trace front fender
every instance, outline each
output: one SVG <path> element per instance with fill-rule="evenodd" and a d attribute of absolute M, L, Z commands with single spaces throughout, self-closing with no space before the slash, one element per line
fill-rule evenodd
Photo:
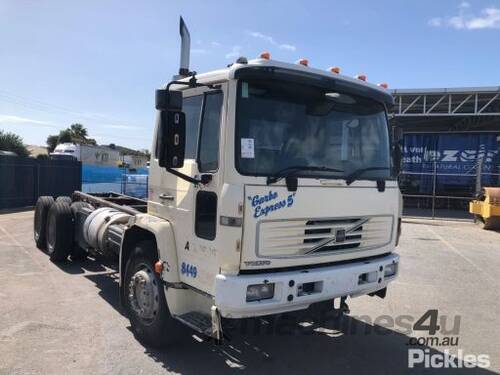
<path fill-rule="evenodd" d="M 132 246 L 139 241 L 152 236 L 156 241 L 158 255 L 158 259 L 163 262 L 163 266 L 162 279 L 169 283 L 176 283 L 180 282 L 177 254 L 174 233 L 170 222 L 147 214 L 139 214 L 134 216 L 129 220 L 128 227 L 123 237 L 120 255 L 120 271 L 125 265 L 127 257 L 127 249 L 132 243 Z"/>

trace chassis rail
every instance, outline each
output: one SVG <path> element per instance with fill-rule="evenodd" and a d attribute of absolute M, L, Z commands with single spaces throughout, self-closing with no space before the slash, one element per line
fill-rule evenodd
<path fill-rule="evenodd" d="M 76 190 L 73 194 L 74 200 L 86 201 L 100 207 L 109 207 L 127 213 L 131 215 L 135 215 L 146 212 L 147 208 L 147 201 L 137 198 L 113 192 L 105 193 L 88 194 Z"/>

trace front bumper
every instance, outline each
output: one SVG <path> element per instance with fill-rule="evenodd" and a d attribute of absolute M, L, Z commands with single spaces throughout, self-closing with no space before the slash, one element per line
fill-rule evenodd
<path fill-rule="evenodd" d="M 228 318 L 242 318 L 274 314 L 308 308 L 310 304 L 344 296 L 354 297 L 371 293 L 384 288 L 397 277 L 398 268 L 396 265 L 396 274 L 384 278 L 384 270 L 387 265 L 399 263 L 399 255 L 393 253 L 376 259 L 355 261 L 350 263 L 317 268 L 283 272 L 274 272 L 252 275 L 217 275 L 215 285 L 215 303 L 222 316 Z M 250 284 L 275 283 L 274 298 L 258 301 L 246 302 L 246 291 Z M 302 287 L 306 283 L 314 283 L 314 290 L 304 294 Z"/>

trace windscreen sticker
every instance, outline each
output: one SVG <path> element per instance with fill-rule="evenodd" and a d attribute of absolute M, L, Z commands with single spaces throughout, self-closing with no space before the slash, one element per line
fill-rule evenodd
<path fill-rule="evenodd" d="M 265 195 L 256 195 L 247 197 L 250 202 L 254 212 L 253 214 L 254 218 L 264 217 L 268 216 L 272 212 L 277 211 L 282 209 L 292 207 L 294 203 L 295 193 L 290 194 L 284 198 L 280 198 L 277 192 L 273 191 L 269 191 L 269 193 Z"/>
<path fill-rule="evenodd" d="M 244 158 L 248 158 L 252 159 L 255 158 L 254 147 L 254 139 L 252 138 L 241 138 L 241 157 Z"/>
<path fill-rule="evenodd" d="M 242 82 L 242 86 L 241 94 L 242 98 L 248 98 L 249 95 L 248 84 L 247 82 Z"/>

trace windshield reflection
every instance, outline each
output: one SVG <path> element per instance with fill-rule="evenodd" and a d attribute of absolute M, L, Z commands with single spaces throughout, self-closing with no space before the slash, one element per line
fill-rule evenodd
<path fill-rule="evenodd" d="M 373 179 L 388 178 L 390 174 L 389 144 L 386 113 L 383 105 L 369 99 L 311 87 L 267 80 L 269 81 L 239 81 L 236 126 L 236 165 L 240 174 L 258 176 L 274 176 L 278 172 L 297 165 L 311 167 L 295 172 L 296 177 L 345 178 L 360 169 L 368 169 L 362 175 L 362 179 Z"/>

